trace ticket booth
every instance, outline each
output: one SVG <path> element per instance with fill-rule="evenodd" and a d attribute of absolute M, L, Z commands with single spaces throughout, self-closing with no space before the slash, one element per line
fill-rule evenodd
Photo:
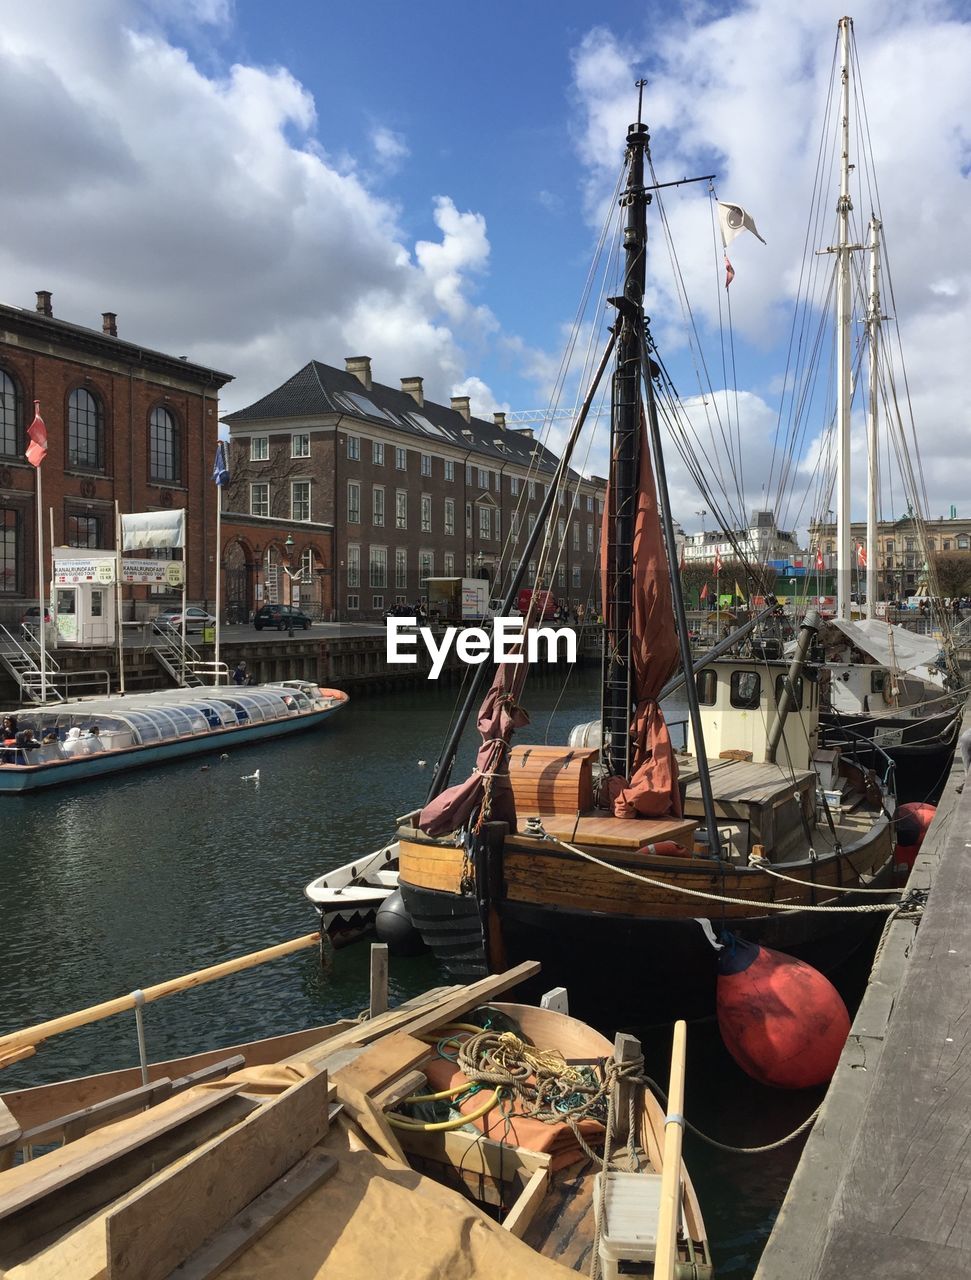
<path fill-rule="evenodd" d="M 67 548 L 55 548 L 53 563 L 53 577 L 52 592 L 53 620 L 58 646 L 103 647 L 114 645 L 116 636 L 115 588 L 117 559 L 115 552 L 88 550 L 82 555 L 58 553 L 72 551 Z"/>

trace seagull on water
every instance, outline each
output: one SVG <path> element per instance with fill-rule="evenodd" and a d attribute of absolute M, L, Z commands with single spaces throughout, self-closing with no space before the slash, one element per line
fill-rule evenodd
<path fill-rule="evenodd" d="M 260 782 L 260 770 L 256 769 L 254 773 L 250 775 L 243 775 L 240 780 Z"/>
<path fill-rule="evenodd" d="M 427 761 L 423 759 L 419 759 L 417 763 L 419 768 L 423 768 L 427 766 Z"/>

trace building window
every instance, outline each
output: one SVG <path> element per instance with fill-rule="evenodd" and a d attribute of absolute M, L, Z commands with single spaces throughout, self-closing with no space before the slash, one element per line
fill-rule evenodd
<path fill-rule="evenodd" d="M 558 505 L 562 507 L 565 505 L 565 491 L 561 488 L 558 494 Z"/>
<path fill-rule="evenodd" d="M 520 480 L 518 476 L 512 475 L 510 477 L 510 490 L 511 496 L 516 497 L 519 495 L 520 489 Z"/>
<path fill-rule="evenodd" d="M 349 544 L 347 548 L 347 587 L 360 587 L 360 546 L 355 544 Z"/>
<path fill-rule="evenodd" d="M 566 535 L 566 523 L 564 518 L 559 518 L 557 523 L 558 539 L 561 546 L 565 543 Z"/>
<path fill-rule="evenodd" d="M 936 539 L 930 538 L 928 541 L 928 548 L 931 553 L 936 552 Z"/>
<path fill-rule="evenodd" d="M 495 541 L 501 541 L 501 511 L 498 507 L 495 509 L 494 530 Z"/>
<path fill-rule="evenodd" d="M 360 483 L 349 480 L 347 488 L 347 521 L 350 523 L 360 523 L 361 518 L 360 499 Z"/>
<path fill-rule="evenodd" d="M 430 495 L 422 494 L 420 501 L 420 526 L 422 532 L 431 532 L 432 528 L 432 500 Z"/>
<path fill-rule="evenodd" d="M 951 550 L 951 539 L 945 539 L 942 544 L 942 548 L 945 552 Z"/>
<path fill-rule="evenodd" d="M 93 395 L 84 388 L 76 388 L 70 394 L 68 408 L 68 465 L 99 470 L 104 467 L 103 420 L 99 405 Z M 96 544 L 83 543 L 78 545 L 88 546 Z"/>
<path fill-rule="evenodd" d="M 478 468 L 478 484 L 480 489 L 487 490 L 489 487 L 489 473 L 488 469 L 482 468 Z"/>
<path fill-rule="evenodd" d="M 580 588 L 581 584 L 581 566 L 576 564 L 572 568 L 572 584 L 574 589 Z"/>
<path fill-rule="evenodd" d="M 434 553 L 429 550 L 421 550 L 419 553 L 419 587 L 422 588 L 427 585 L 427 578 L 434 576 Z"/>
<path fill-rule="evenodd" d="M 592 513 L 594 508 L 593 496 L 588 494 L 586 497 L 586 509 L 588 513 Z"/>
<path fill-rule="evenodd" d="M 151 479 L 156 482 L 174 484 L 181 483 L 182 474 L 181 457 L 181 434 L 174 415 L 166 408 L 159 406 L 152 411 L 150 419 L 150 457 Z"/>
<path fill-rule="evenodd" d="M 308 584 L 312 582 L 314 570 L 314 553 L 312 548 L 308 548 L 301 553 L 300 566 L 300 571 L 301 581 Z"/>
<path fill-rule="evenodd" d="M 496 493 L 501 493 L 501 473 L 497 470 L 494 474 L 494 488 Z"/>
<path fill-rule="evenodd" d="M 465 561 L 465 577 L 473 577 L 472 568 L 473 570 L 472 561 L 472 556 L 467 554 Z"/>
<path fill-rule="evenodd" d="M 347 597 L 347 607 L 348 611 L 357 611 L 359 608 L 359 596 L 356 594 L 349 594 Z"/>
<path fill-rule="evenodd" d="M 387 548 L 371 546 L 369 553 L 369 583 L 372 588 L 385 588 L 387 584 Z"/>
<path fill-rule="evenodd" d="M 451 536 L 455 534 L 455 505 L 454 500 L 450 498 L 446 498 L 444 502 L 444 531 L 446 535 Z"/>
<path fill-rule="evenodd" d="M 466 503 L 465 512 L 466 539 L 471 539 L 473 535 L 473 507 L 471 503 Z"/>
<path fill-rule="evenodd" d="M 491 538 L 491 508 L 485 505 L 481 505 L 479 509 L 479 529 L 480 537 L 487 540 Z"/>
<path fill-rule="evenodd" d="M 450 552 L 446 552 L 444 555 L 444 575 L 448 577 L 454 576 L 455 568 L 455 562 L 454 553 Z"/>
<path fill-rule="evenodd" d="M 535 583 L 536 577 L 536 561 L 531 559 L 528 563 L 527 575 L 529 583 Z"/>
<path fill-rule="evenodd" d="M 513 511 L 511 514 L 510 527 L 510 532 L 513 542 L 518 541 L 519 527 L 519 515 L 518 511 Z"/>
<path fill-rule="evenodd" d="M 534 531 L 536 523 L 536 514 L 532 512 L 528 513 L 527 522 L 528 537 L 531 537 Z"/>
<path fill-rule="evenodd" d="M 909 537 L 905 539 L 905 551 L 914 551 L 916 548 L 916 541 L 913 537 Z"/>
<path fill-rule="evenodd" d="M 587 552 L 591 554 L 594 550 L 594 529 L 592 524 L 588 524 L 586 527 L 586 532 Z"/>
<path fill-rule="evenodd" d="M 385 494 L 384 487 L 375 485 L 372 489 L 372 521 L 375 526 L 383 526 L 385 522 Z"/>
<path fill-rule="evenodd" d="M 346 446 L 347 458 L 350 460 L 360 460 L 360 438 L 355 435 L 348 435 L 346 439 Z"/>
<path fill-rule="evenodd" d="M 733 707 L 743 709 L 755 709 L 759 708 L 761 683 L 759 673 L 743 670 L 732 672 L 730 686 L 730 702 Z"/>
<path fill-rule="evenodd" d="M 395 584 L 396 588 L 401 589 L 407 588 L 407 550 L 404 548 L 396 548 L 395 553 Z"/>
<path fill-rule="evenodd" d="M 374 594 L 372 597 L 372 609 L 374 610 L 383 611 L 384 607 L 384 598 L 383 594 Z"/>
<path fill-rule="evenodd" d="M 397 470 L 407 471 L 407 450 L 402 447 L 395 447 L 395 465 Z"/>
<path fill-rule="evenodd" d="M 446 482 L 454 482 L 454 461 L 450 460 L 446 460 L 444 463 L 444 477 Z"/>
<path fill-rule="evenodd" d="M 17 594 L 19 589 L 18 570 L 19 548 L 21 528 L 21 515 L 19 511 L 9 508 L 0 508 L 0 574 L 0 594 Z"/>
<path fill-rule="evenodd" d="M 557 571 L 558 581 L 558 588 L 566 588 L 566 565 L 561 563 L 558 567 Z"/>
<path fill-rule="evenodd" d="M 101 518 L 97 516 L 69 514 L 66 520 L 67 545 L 72 547 L 85 548 L 97 548 L 101 546 Z"/>
<path fill-rule="evenodd" d="M 895 549 L 893 539 L 887 539 L 885 546 L 886 554 L 893 554 Z"/>
<path fill-rule="evenodd" d="M 466 464 L 466 485 L 470 487 L 473 483 L 473 477 L 474 469 L 471 464 Z"/>
<path fill-rule="evenodd" d="M 250 460 L 255 462 L 258 461 L 267 461 L 269 457 L 268 436 L 255 436 L 250 438 Z"/>
<path fill-rule="evenodd" d="M 432 473 L 432 460 L 430 455 L 422 453 L 420 456 L 420 474 L 425 477 L 430 477 Z"/>
<path fill-rule="evenodd" d="M 580 551 L 580 528 L 578 522 L 574 521 L 572 527 L 573 551 Z"/>
<path fill-rule="evenodd" d="M 307 480 L 291 481 L 291 519 L 295 521 L 307 522 L 311 521 L 311 483 Z"/>
<path fill-rule="evenodd" d="M 598 515 L 603 515 L 604 506 L 603 499 L 599 497 L 596 500 L 596 510 Z"/>
<path fill-rule="evenodd" d="M 20 437 L 22 426 L 17 386 L 11 377 L 0 368 L 0 453 L 7 455 L 14 455 L 21 451 Z"/>
<path fill-rule="evenodd" d="M 384 465 L 385 457 L 384 451 L 385 447 L 383 442 L 374 441 L 372 444 L 372 462 L 376 465 Z"/>
<path fill-rule="evenodd" d="M 969 550 L 969 537 L 966 535 L 960 535 L 957 539 L 957 550 Z"/>
<path fill-rule="evenodd" d="M 407 530 L 407 490 L 396 490 L 395 501 L 395 508 L 396 528 L 399 530 Z"/>
<path fill-rule="evenodd" d="M 269 488 L 269 483 L 255 483 L 250 485 L 250 514 L 254 516 L 269 517 L 270 513 Z"/>
<path fill-rule="evenodd" d="M 291 436 L 291 458 L 310 458 L 310 433 L 296 433 Z"/>

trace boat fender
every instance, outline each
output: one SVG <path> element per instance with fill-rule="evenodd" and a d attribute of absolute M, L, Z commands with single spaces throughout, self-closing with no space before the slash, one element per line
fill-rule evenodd
<path fill-rule="evenodd" d="M 930 804 L 911 802 L 898 807 L 895 817 L 895 826 L 897 841 L 895 856 L 895 866 L 905 868 L 909 871 L 912 867 L 936 812 L 936 806 Z"/>
<path fill-rule="evenodd" d="M 809 1088 L 830 1081 L 850 1028 L 850 1019 L 842 998 L 826 977 L 807 964 L 789 955 L 731 936 L 718 957 L 717 1016 L 722 1039 L 734 1060 L 748 1075 L 763 1084 L 786 1089 Z"/>
<path fill-rule="evenodd" d="M 638 849 L 638 854 L 677 857 L 688 857 L 691 851 L 672 840 L 666 840 L 647 844 Z"/>
<path fill-rule="evenodd" d="M 426 950 L 426 946 L 419 931 L 414 924 L 408 912 L 399 889 L 387 897 L 378 908 L 375 921 L 375 932 L 379 941 L 388 944 L 390 956 L 412 956 L 420 954 Z"/>

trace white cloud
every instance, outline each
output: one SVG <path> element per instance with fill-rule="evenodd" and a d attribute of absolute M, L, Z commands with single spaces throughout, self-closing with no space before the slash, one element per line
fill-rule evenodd
<path fill-rule="evenodd" d="M 377 126 L 371 132 L 371 142 L 375 153 L 382 166 L 387 170 L 392 172 L 398 169 L 405 159 L 409 157 L 411 152 L 403 136 L 384 126 Z"/>

